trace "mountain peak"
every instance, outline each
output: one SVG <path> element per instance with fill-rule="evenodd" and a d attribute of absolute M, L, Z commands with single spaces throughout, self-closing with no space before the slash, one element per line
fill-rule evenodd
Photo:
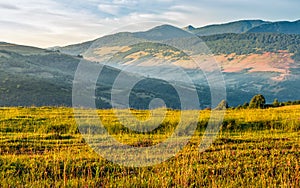
<path fill-rule="evenodd" d="M 172 30 L 176 30 L 180 29 L 176 27 L 168 24 L 164 24 L 164 25 L 157 26 L 147 31 L 147 32 L 156 31 L 161 31 Z"/>
<path fill-rule="evenodd" d="M 192 31 L 196 29 L 196 28 L 191 25 L 189 25 L 183 28 L 183 29 L 187 31 Z"/>
<path fill-rule="evenodd" d="M 135 33 L 135 36 L 140 38 L 144 38 L 150 40 L 166 40 L 170 39 L 184 37 L 188 37 L 192 35 L 188 32 L 184 30 L 174 26 L 165 24 L 165 25 L 158 26 L 153 28 L 149 30 L 148 31 Z"/>

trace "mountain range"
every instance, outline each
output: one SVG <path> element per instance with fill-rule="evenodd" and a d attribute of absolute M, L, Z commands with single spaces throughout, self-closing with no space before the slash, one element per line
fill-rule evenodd
<path fill-rule="evenodd" d="M 190 25 L 184 28 L 184 29 L 189 31 L 199 36 L 206 36 L 219 34 L 232 33 L 245 33 L 249 32 L 258 33 L 275 33 L 296 34 L 300 34 L 300 20 L 292 22 L 286 21 L 273 22 L 260 20 L 239 20 L 241 21 L 237 21 L 223 24 L 219 24 L 204 26 L 205 27 L 196 28 Z"/>
<path fill-rule="evenodd" d="M 180 89 L 190 91 L 193 87 L 184 77 L 185 73 L 192 79 L 200 99 L 201 108 L 210 107 L 210 99 L 209 84 L 205 77 L 209 69 L 205 71 L 191 63 L 195 57 L 208 63 L 203 63 L 209 66 L 208 55 L 218 64 L 226 83 L 228 104 L 234 106 L 248 102 L 255 94 L 262 93 L 270 103 L 276 98 L 282 101 L 299 100 L 299 82 L 300 38 L 299 21 L 291 22 L 268 22 L 260 20 L 244 20 L 225 24 L 207 26 L 200 28 L 189 26 L 182 29 L 167 25 L 158 26 L 147 31 L 134 33 L 124 32 L 102 37 L 95 40 L 63 47 L 56 47 L 44 49 L 0 42 L 0 76 L 2 83 L 0 88 L 1 106 L 44 106 L 48 105 L 61 106 L 72 106 L 72 89 L 75 72 L 79 63 L 96 64 L 104 67 L 98 79 L 96 89 L 96 104 L 98 108 L 111 108 L 111 93 L 114 82 L 121 72 L 125 74 L 127 80 L 141 80 L 132 90 L 130 96 L 130 108 L 147 108 L 151 100 L 157 98 L 163 98 L 169 108 L 180 108 L 180 99 L 171 84 L 176 84 Z M 116 89 L 122 93 L 122 87 Z M 180 66 L 180 71 L 175 68 Z"/>
<path fill-rule="evenodd" d="M 243 33 L 249 31 L 249 30 L 259 26 L 271 23 L 272 22 L 268 22 L 260 20 L 240 20 L 242 21 L 238 21 L 222 24 L 220 24 L 210 25 L 198 28 L 194 28 L 194 27 L 190 25 L 190 26 L 184 28 L 193 33 L 200 36 L 204 36 L 220 34 L 229 33 Z"/>

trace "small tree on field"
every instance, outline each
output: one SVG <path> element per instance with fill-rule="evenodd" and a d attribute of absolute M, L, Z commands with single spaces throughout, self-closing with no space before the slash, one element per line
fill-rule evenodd
<path fill-rule="evenodd" d="M 249 108 L 257 108 L 261 109 L 264 108 L 266 101 L 264 96 L 260 94 L 259 94 L 255 96 L 251 99 L 249 106 Z"/>
<path fill-rule="evenodd" d="M 226 100 L 222 100 L 215 109 L 216 110 L 223 110 L 228 108 L 229 106 Z"/>
<path fill-rule="evenodd" d="M 245 109 L 247 109 L 249 107 L 249 103 L 245 102 L 242 107 Z"/>
<path fill-rule="evenodd" d="M 277 100 L 279 99 L 275 99 L 273 103 L 273 107 L 279 107 L 280 105 L 279 101 Z"/>

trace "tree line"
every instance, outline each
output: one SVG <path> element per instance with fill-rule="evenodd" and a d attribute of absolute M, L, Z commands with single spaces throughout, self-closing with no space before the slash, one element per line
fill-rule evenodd
<path fill-rule="evenodd" d="M 267 104 L 266 101 L 265 97 L 261 94 L 257 94 L 259 95 L 255 95 L 250 101 L 251 102 L 246 102 L 242 105 L 238 105 L 237 107 L 229 107 L 229 105 L 226 100 L 221 101 L 219 105 L 215 108 L 219 110 L 227 108 L 238 109 L 257 109 L 274 108 L 286 106 L 295 105 L 300 105 L 300 100 L 293 101 L 281 102 L 277 99 L 274 99 L 273 103 L 271 104 Z"/>
<path fill-rule="evenodd" d="M 300 42 L 300 35 L 294 34 L 285 34 L 263 33 L 247 33 L 243 34 L 224 34 L 216 35 L 201 37 L 201 38 L 207 45 L 214 54 L 230 54 L 234 53 L 238 55 L 249 54 L 253 53 L 260 54 L 266 52 L 277 52 L 283 50 L 287 51 L 294 54 L 293 57 L 294 60 L 300 60 L 300 50 L 299 46 Z"/>

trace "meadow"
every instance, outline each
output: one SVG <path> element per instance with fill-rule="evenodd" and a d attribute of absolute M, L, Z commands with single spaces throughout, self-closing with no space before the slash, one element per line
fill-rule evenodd
<path fill-rule="evenodd" d="M 163 163 L 147 167 L 124 167 L 106 160 L 91 149 L 79 132 L 74 116 L 73 109 L 61 107 L 34 107 L 26 108 L 20 107 L 0 108 L 0 187 L 300 187 L 300 106 L 279 107 L 281 108 L 259 109 L 228 109 L 218 137 L 214 142 L 205 152 L 199 153 L 198 148 L 210 115 L 210 110 L 199 111 L 199 119 L 197 123 L 197 130 L 186 147 L 175 156 Z M 157 144 L 172 134 L 179 120 L 179 111 L 167 110 L 166 118 L 157 129 L 149 133 L 137 133 L 123 126 L 116 117 L 113 110 L 99 110 L 98 114 L 108 132 L 121 142 L 137 147 L 145 147 Z M 150 117 L 149 111 L 131 111 L 140 120 L 146 119 Z M 185 110 L 187 117 L 190 112 Z"/>

